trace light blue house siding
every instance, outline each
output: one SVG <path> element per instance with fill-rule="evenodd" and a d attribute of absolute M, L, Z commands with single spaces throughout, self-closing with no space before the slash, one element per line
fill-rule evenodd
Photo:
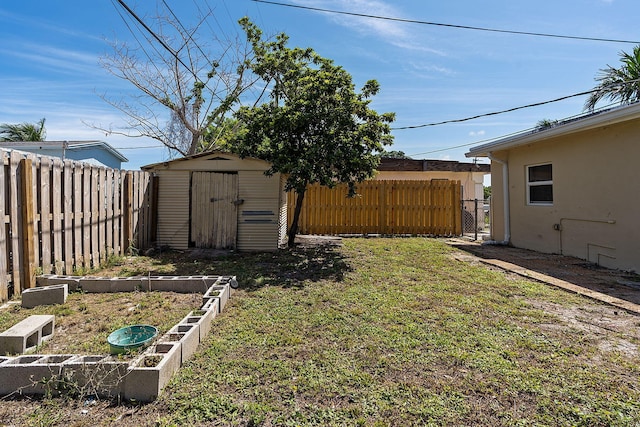
<path fill-rule="evenodd" d="M 66 160 L 70 160 L 81 161 L 100 166 L 104 166 L 115 169 L 121 169 L 121 164 L 129 160 L 108 144 L 101 141 L 43 141 L 37 142 L 0 143 L 0 148 L 24 151 L 46 156 L 62 158 Z"/>

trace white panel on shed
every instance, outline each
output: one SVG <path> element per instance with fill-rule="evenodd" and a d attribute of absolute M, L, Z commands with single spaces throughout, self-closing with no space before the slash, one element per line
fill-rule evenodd
<path fill-rule="evenodd" d="M 159 178 L 158 199 L 158 226 L 157 239 L 159 245 L 167 245 L 177 249 L 188 249 L 189 227 L 189 193 L 190 177 L 188 171 L 181 172 L 171 171 L 157 171 L 156 173 Z"/>
<path fill-rule="evenodd" d="M 276 250 L 279 244 L 280 216 L 280 174 L 268 178 L 262 171 L 239 171 L 239 198 L 244 202 L 239 206 L 238 219 L 238 250 Z"/>

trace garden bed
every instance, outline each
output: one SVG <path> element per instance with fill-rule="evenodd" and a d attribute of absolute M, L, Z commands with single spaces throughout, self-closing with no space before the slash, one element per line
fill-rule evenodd
<path fill-rule="evenodd" d="M 36 314 L 49 314 L 55 316 L 55 335 L 38 348 L 38 354 L 77 354 L 81 355 L 100 354 L 108 354 L 110 350 L 106 337 L 115 330 L 125 326 L 139 324 L 149 324 L 157 327 L 160 334 L 166 332 L 191 311 L 199 308 L 202 303 L 202 294 L 185 294 L 173 292 L 125 292 L 104 294 L 72 292 L 64 305 L 40 306 L 30 309 L 23 308 L 18 304 L 12 304 L 6 309 L 0 311 L 0 331 L 5 330 L 27 317 Z"/>

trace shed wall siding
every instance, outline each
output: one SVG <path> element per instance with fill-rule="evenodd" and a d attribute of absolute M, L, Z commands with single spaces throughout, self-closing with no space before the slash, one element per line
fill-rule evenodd
<path fill-rule="evenodd" d="M 158 230 L 157 232 L 158 244 L 163 245 L 167 245 L 177 249 L 187 249 L 189 236 L 189 199 L 190 173 L 187 171 L 169 171 L 163 170 L 156 172 L 159 178 L 158 211 Z"/>
<path fill-rule="evenodd" d="M 237 244 L 239 250 L 274 250 L 278 248 L 280 226 L 279 222 L 280 204 L 280 173 L 270 177 L 265 176 L 263 171 L 239 171 L 239 198 L 245 201 L 239 206 L 238 219 L 238 237 Z"/>
<path fill-rule="evenodd" d="M 196 171 L 211 172 L 238 172 L 238 197 L 239 201 L 237 219 L 237 249 L 247 251 L 276 250 L 284 237 L 286 228 L 286 196 L 283 191 L 283 181 L 279 173 L 267 178 L 263 173 L 271 166 L 268 162 L 249 158 L 241 159 L 229 153 L 211 153 L 191 158 L 186 158 L 150 165 L 144 169 L 155 173 L 160 177 L 158 217 L 158 244 L 165 244 L 178 249 L 185 249 L 189 247 L 189 209 L 191 193 L 191 173 Z"/>

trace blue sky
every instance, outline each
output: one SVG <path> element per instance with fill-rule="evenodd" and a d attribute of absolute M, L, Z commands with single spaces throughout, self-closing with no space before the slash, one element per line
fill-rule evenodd
<path fill-rule="evenodd" d="M 358 88 L 371 78 L 380 81 L 381 89 L 371 106 L 379 112 L 396 112 L 394 127 L 412 126 L 472 116 L 548 100 L 593 88 L 597 71 L 608 64 L 618 66 L 619 51 L 632 51 L 634 44 L 561 39 L 474 31 L 316 12 L 242 0 L 166 0 L 182 21 L 190 24 L 198 7 L 208 4 L 215 9 L 213 27 L 227 34 L 241 33 L 236 21 L 247 14 L 267 35 L 285 31 L 290 37 L 290 46 L 311 47 L 324 57 L 330 58 L 351 73 Z M 132 41 L 131 35 L 112 0 L 66 1 L 27 0 L 0 3 L 0 123 L 34 122 L 46 117 L 47 140 L 75 140 L 98 139 L 108 142 L 131 160 L 124 167 L 131 169 L 167 159 L 167 152 L 153 140 L 107 135 L 84 124 L 98 123 L 116 128 L 124 124 L 122 114 L 99 98 L 100 93 L 114 98 L 134 93 L 128 84 L 110 75 L 99 64 L 99 58 L 110 51 L 109 40 Z M 414 0 L 281 0 L 286 3 L 351 12 L 467 26 L 612 39 L 640 40 L 637 28 L 640 4 L 637 0 L 462 0 L 440 1 Z M 560 119 L 581 113 L 585 96 L 547 105 L 455 124 L 394 131 L 395 143 L 391 149 L 400 150 L 416 158 L 463 160 L 467 147 L 451 148 L 476 143 L 533 127 L 540 119 Z M 127 4 L 141 16 L 148 18 L 155 10 L 155 0 L 127 0 Z"/>

